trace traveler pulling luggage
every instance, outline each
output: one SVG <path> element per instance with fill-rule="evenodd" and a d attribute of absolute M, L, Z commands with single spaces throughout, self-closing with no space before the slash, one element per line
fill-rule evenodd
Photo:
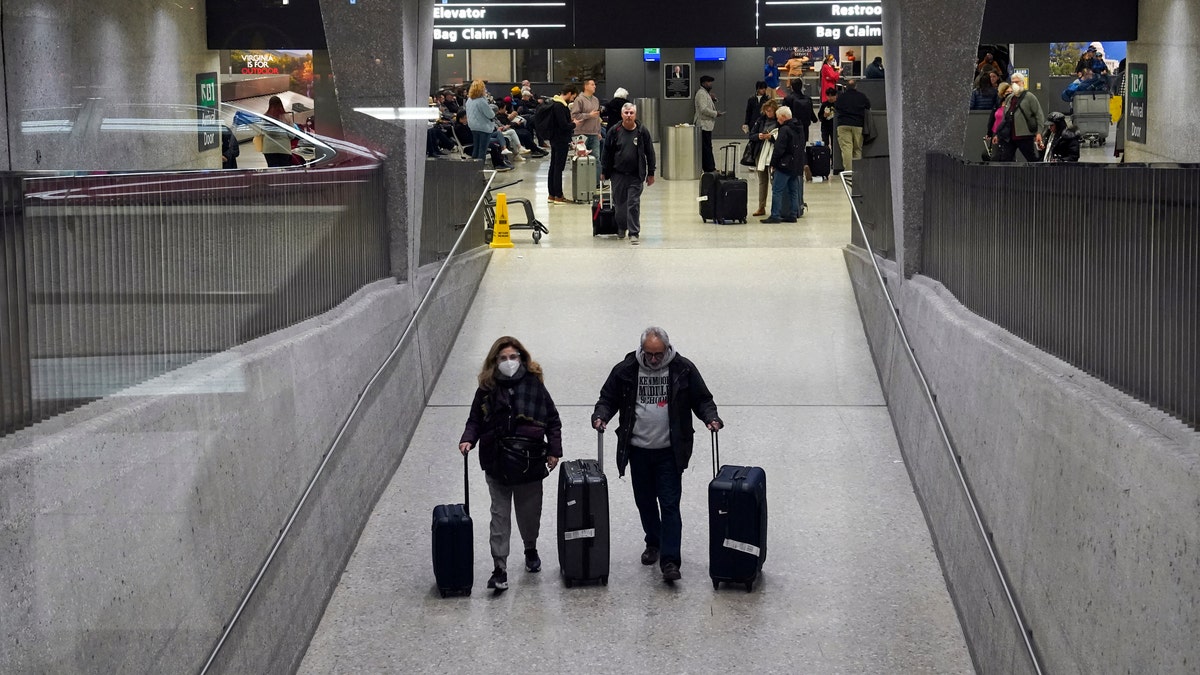
<path fill-rule="evenodd" d="M 565 585 L 569 588 L 578 583 L 595 582 L 607 585 L 609 573 L 609 554 L 610 548 L 608 494 L 606 477 L 603 472 L 603 432 L 598 432 L 597 460 L 584 459 L 561 462 L 560 467 L 558 506 L 558 548 L 560 567 Z"/>
<path fill-rule="evenodd" d="M 464 453 L 464 503 L 439 505 L 434 508 L 432 516 L 432 558 L 437 588 L 443 598 L 451 594 L 471 595 L 473 583 L 473 526 L 469 511 L 469 486 L 467 457 Z"/>
<path fill-rule="evenodd" d="M 592 218 L 593 237 L 603 234 L 619 234 L 615 218 L 615 213 L 612 203 L 611 184 L 608 185 L 608 194 L 606 199 L 605 192 L 605 184 L 601 184 L 600 189 L 593 199 Z"/>
<path fill-rule="evenodd" d="M 751 592 L 767 555 L 767 509 L 765 472 L 761 467 L 722 465 L 719 470 L 719 445 L 716 432 L 712 432 L 712 446 L 714 477 L 709 486 L 710 566 L 710 575 L 715 590 L 723 582 L 744 584 L 746 592 Z"/>
<path fill-rule="evenodd" d="M 710 220 L 718 224 L 726 224 L 736 222 L 747 223 L 748 190 L 746 180 L 735 177 L 735 171 L 737 156 L 737 144 L 729 144 L 722 147 L 724 155 L 724 169 L 716 172 L 706 172 L 701 176 L 700 191 L 700 214 L 704 223 Z"/>

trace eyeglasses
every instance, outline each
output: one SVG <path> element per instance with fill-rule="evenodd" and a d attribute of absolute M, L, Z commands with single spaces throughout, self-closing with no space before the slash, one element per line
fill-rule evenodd
<path fill-rule="evenodd" d="M 497 361 L 502 362 L 512 360 L 519 361 L 522 356 L 518 353 L 507 355 L 507 356 L 502 354 L 497 356 Z"/>
<path fill-rule="evenodd" d="M 644 351 L 644 354 L 648 357 L 654 359 L 660 359 L 664 357 L 666 352 L 662 351 L 654 352 Z"/>

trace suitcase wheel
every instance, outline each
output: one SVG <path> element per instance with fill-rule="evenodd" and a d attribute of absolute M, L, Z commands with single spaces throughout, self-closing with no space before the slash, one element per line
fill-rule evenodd
<path fill-rule="evenodd" d="M 712 581 L 714 589 L 715 590 L 719 590 L 720 586 L 720 581 L 716 579 L 713 579 Z"/>
<path fill-rule="evenodd" d="M 542 234 L 539 228 L 535 226 L 532 232 L 532 239 L 535 244 L 539 244 Z"/>
<path fill-rule="evenodd" d="M 564 578 L 564 585 L 568 588 L 572 588 L 574 581 L 568 578 Z"/>
<path fill-rule="evenodd" d="M 753 588 L 753 583 L 752 581 L 750 582 L 746 582 L 745 585 L 745 589 L 747 593 L 748 593 L 752 592 Z"/>
<path fill-rule="evenodd" d="M 486 244 L 491 244 L 493 237 L 493 231 L 490 227 L 484 230 L 484 239 Z"/>
<path fill-rule="evenodd" d="M 601 584 L 605 586 L 609 585 L 608 584 L 608 576 L 606 575 L 602 577 L 601 578 Z"/>
<path fill-rule="evenodd" d="M 465 591 L 465 595 L 469 597 L 470 596 L 472 592 L 470 588 Z"/>
<path fill-rule="evenodd" d="M 442 598 L 446 598 L 448 594 L 446 590 L 440 589 L 439 590 L 440 594 Z"/>

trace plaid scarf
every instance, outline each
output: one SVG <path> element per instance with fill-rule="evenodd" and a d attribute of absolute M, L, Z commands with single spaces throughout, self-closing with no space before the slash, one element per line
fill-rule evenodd
<path fill-rule="evenodd" d="M 509 433 L 517 432 L 520 426 L 534 426 L 539 430 L 532 433 L 520 433 L 526 436 L 541 436 L 551 415 L 552 401 L 543 383 L 534 375 L 527 373 L 518 380 L 506 380 L 497 378 L 496 384 L 487 400 L 483 404 L 482 409 L 486 427 L 491 430 Z"/>

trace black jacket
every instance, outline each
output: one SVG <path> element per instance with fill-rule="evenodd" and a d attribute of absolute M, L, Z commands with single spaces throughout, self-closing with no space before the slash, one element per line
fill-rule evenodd
<path fill-rule="evenodd" d="M 677 469 L 681 472 L 687 468 L 692 453 L 694 432 L 689 413 L 693 414 L 706 424 L 714 420 L 720 421 L 712 395 L 694 364 L 677 353 L 668 365 L 670 384 L 668 394 L 668 410 L 671 444 L 675 457 Z M 628 460 L 628 448 L 633 429 L 636 404 L 637 382 L 639 367 L 635 352 L 631 352 L 613 368 L 602 388 L 592 416 L 593 423 L 598 418 L 606 423 L 615 415 L 620 415 L 617 431 L 617 464 L 620 476 L 624 476 Z"/>
<path fill-rule="evenodd" d="M 554 119 L 553 131 L 548 140 L 552 143 L 568 143 L 574 135 L 575 125 L 568 105 L 560 101 L 554 101 L 554 105 L 551 113 Z"/>
<path fill-rule="evenodd" d="M 543 383 L 533 374 L 526 373 L 517 380 L 498 380 L 492 389 L 477 388 L 460 441 L 479 446 L 478 458 L 481 468 L 489 474 L 493 472 L 497 456 L 497 437 L 512 435 L 535 439 L 544 438 L 547 444 L 547 455 L 562 457 L 561 422 L 559 412 Z"/>
<path fill-rule="evenodd" d="M 862 127 L 865 122 L 865 117 L 871 105 L 868 97 L 855 89 L 848 88 L 838 94 L 835 108 L 838 126 L 855 126 Z"/>
<path fill-rule="evenodd" d="M 656 166 L 656 158 L 650 133 L 641 122 L 637 122 L 636 130 L 638 147 L 635 152 L 638 158 L 638 175 L 643 183 L 648 176 L 655 176 Z M 615 170 L 614 164 L 621 151 L 619 144 L 628 138 L 621 123 L 609 128 L 604 140 L 604 149 L 601 155 L 601 172 L 603 176 L 611 178 L 614 174 Z"/>
<path fill-rule="evenodd" d="M 602 107 L 601 112 L 601 117 L 607 126 L 611 128 L 621 123 L 621 108 L 629 101 L 625 98 L 619 97 L 611 100 Z"/>
<path fill-rule="evenodd" d="M 771 162 L 771 167 L 795 176 L 801 174 L 806 163 L 805 147 L 806 143 L 801 125 L 793 118 L 780 126 L 774 146 Z"/>
<path fill-rule="evenodd" d="M 807 144 L 809 125 L 818 122 L 819 120 L 813 109 L 812 98 L 794 89 L 784 100 L 784 104 L 791 109 L 793 117 L 792 119 L 796 121 L 802 135 L 803 141 Z"/>

